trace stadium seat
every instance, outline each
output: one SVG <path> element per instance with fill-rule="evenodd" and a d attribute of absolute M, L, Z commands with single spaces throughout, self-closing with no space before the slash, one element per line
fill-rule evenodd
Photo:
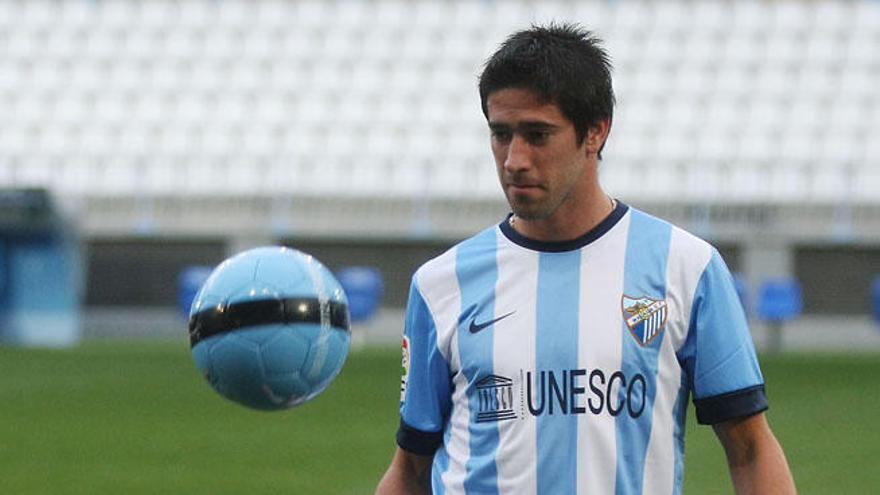
<path fill-rule="evenodd" d="M 378 308 L 384 290 L 384 286 L 382 274 L 377 268 L 368 266 L 348 266 L 337 270 L 336 275 L 348 298 L 350 315 L 352 323 L 362 323 L 368 321 Z"/>
<path fill-rule="evenodd" d="M 738 273 L 733 273 L 733 277 L 734 287 L 745 312 L 747 316 L 750 314 L 751 308 L 749 298 L 748 284 L 744 276 Z"/>
<path fill-rule="evenodd" d="M 779 277 L 766 280 L 760 286 L 756 312 L 757 316 L 764 321 L 778 323 L 790 321 L 799 317 L 803 309 L 801 289 L 799 282 L 793 278 L 787 277 Z"/>
<path fill-rule="evenodd" d="M 177 304 L 178 310 L 183 317 L 188 318 L 193 300 L 213 270 L 212 266 L 188 266 L 181 271 L 178 279 Z"/>
<path fill-rule="evenodd" d="M 880 171 L 876 165 L 877 164 L 865 163 L 856 168 L 855 177 L 852 182 L 853 188 L 854 200 L 860 203 L 876 205 L 880 203 L 880 194 L 877 193 L 880 191 Z M 874 146 L 880 147 L 875 144 Z"/>
<path fill-rule="evenodd" d="M 770 352 L 779 352 L 782 348 L 782 328 L 784 324 L 797 318 L 801 315 L 803 308 L 801 289 L 799 282 L 792 277 L 779 277 L 766 280 L 760 285 L 756 311 L 757 316 L 768 325 L 768 341 L 767 345 Z"/>
<path fill-rule="evenodd" d="M 880 275 L 876 275 L 872 282 L 871 287 L 871 293 L 872 311 L 875 321 L 880 325 Z"/>

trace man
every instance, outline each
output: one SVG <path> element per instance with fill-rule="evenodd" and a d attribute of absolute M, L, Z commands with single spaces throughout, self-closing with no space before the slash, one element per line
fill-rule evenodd
<path fill-rule="evenodd" d="M 785 456 L 766 423 L 763 381 L 743 312 L 726 266 L 712 246 L 673 226 L 608 197 L 598 182 L 598 162 L 610 129 L 614 102 L 608 58 L 593 35 L 573 25 L 551 25 L 514 33 L 487 62 L 478 84 L 500 182 L 513 214 L 420 267 L 413 279 L 406 319 L 398 449 L 376 492 L 385 494 L 450 493 L 486 494 L 675 493 L 682 491 L 684 428 L 688 398 L 692 393 L 699 423 L 712 424 L 725 450 L 736 493 L 795 493 Z"/>

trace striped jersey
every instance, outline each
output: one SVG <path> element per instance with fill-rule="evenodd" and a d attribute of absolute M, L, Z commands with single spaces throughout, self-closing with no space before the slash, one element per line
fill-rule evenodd
<path fill-rule="evenodd" d="M 682 490 L 686 402 L 693 396 L 699 423 L 710 424 L 754 414 L 767 408 L 761 374 L 743 310 L 726 266 L 713 246 L 674 226 L 621 203 L 604 221 L 580 238 L 562 243 L 540 242 L 523 237 L 505 221 L 464 241 L 419 268 L 413 278 L 406 315 L 398 445 L 409 452 L 433 456 L 432 485 L 434 494 L 583 494 L 678 493 Z"/>

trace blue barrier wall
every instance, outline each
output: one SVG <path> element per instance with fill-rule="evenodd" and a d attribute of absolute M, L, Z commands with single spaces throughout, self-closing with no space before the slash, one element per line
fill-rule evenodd
<path fill-rule="evenodd" d="M 0 330 L 0 338 L 7 343 L 22 345 L 66 346 L 78 342 L 81 334 L 80 323 L 80 304 L 82 292 L 80 254 L 75 242 L 65 239 L 60 234 L 18 237 L 6 235 L 5 243 L 5 267 L 2 271 L 5 279 Z"/>
<path fill-rule="evenodd" d="M 0 191 L 0 288 L 0 342 L 15 345 L 66 346 L 79 342 L 81 334 L 81 304 L 83 293 L 83 267 L 79 241 L 72 227 L 64 222 L 54 209 L 45 191 L 34 190 L 12 191 Z"/>

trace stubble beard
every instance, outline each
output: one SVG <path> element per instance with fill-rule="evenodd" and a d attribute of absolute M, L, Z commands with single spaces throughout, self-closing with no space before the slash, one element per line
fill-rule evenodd
<path fill-rule="evenodd" d="M 547 211 L 539 205 L 531 204 L 527 204 L 520 202 L 510 202 L 511 209 L 516 217 L 528 221 L 543 220 L 550 216 L 551 212 Z"/>
<path fill-rule="evenodd" d="M 511 210 L 517 218 L 528 221 L 544 220 L 553 215 L 565 199 L 561 197 L 558 201 L 554 201 L 555 198 L 544 198 L 536 200 L 532 200 L 527 198 L 517 198 L 516 195 L 508 194 L 507 197 Z"/>

